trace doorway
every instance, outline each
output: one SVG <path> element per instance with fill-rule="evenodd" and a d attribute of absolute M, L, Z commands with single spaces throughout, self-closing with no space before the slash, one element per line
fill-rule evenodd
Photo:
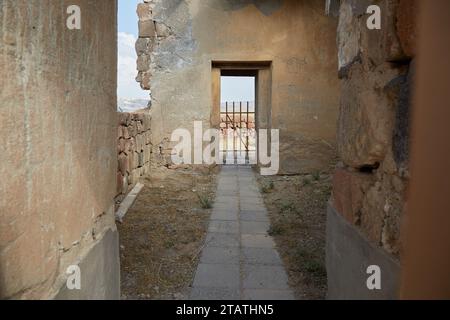
<path fill-rule="evenodd" d="M 227 76 L 221 75 L 221 90 L 220 94 L 221 98 L 220 113 L 220 161 L 225 165 L 243 165 L 256 164 L 256 112 L 255 87 L 256 79 L 252 76 Z"/>
<path fill-rule="evenodd" d="M 272 122 L 271 100 L 272 82 L 271 61 L 245 62 L 212 61 L 212 96 L 211 127 L 219 129 L 220 133 L 220 163 L 226 165 L 258 165 L 258 128 L 270 129 Z"/>

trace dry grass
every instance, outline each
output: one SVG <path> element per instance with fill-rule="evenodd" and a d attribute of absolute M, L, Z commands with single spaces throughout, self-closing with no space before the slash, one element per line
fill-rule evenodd
<path fill-rule="evenodd" d="M 281 255 L 288 271 L 290 282 L 299 299 L 324 299 L 327 291 L 327 284 L 325 264 L 325 240 L 326 204 L 331 194 L 331 180 L 328 174 L 314 173 L 310 175 L 261 177 L 258 178 L 266 205 L 269 211 L 271 222 L 270 234 L 274 237 Z"/>
<path fill-rule="evenodd" d="M 136 202 L 126 215 L 123 224 L 119 225 L 120 239 L 121 271 L 122 299 L 183 299 L 187 298 L 198 260 L 200 251 L 206 232 L 210 211 L 207 204 L 214 200 L 216 168 L 200 167 L 193 168 L 185 167 L 176 169 L 156 168 L 142 181 L 145 185 Z"/>

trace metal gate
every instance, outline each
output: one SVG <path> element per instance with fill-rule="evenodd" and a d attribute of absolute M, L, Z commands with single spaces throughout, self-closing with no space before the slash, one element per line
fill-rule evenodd
<path fill-rule="evenodd" d="M 245 102 L 226 102 L 221 104 L 220 113 L 220 156 L 224 164 L 239 164 L 243 165 L 256 163 L 256 134 L 255 119 L 256 121 L 255 103 L 247 101 Z"/>

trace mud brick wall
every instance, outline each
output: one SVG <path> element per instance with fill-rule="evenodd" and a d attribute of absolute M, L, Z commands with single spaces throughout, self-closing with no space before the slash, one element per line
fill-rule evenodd
<path fill-rule="evenodd" d="M 118 156 L 116 201 L 120 202 L 126 195 L 136 184 L 140 178 L 148 173 L 150 168 L 150 162 L 152 150 L 150 125 L 151 119 L 151 115 L 144 113 L 118 113 L 117 153 Z"/>
<path fill-rule="evenodd" d="M 338 29 L 339 73 L 342 84 L 342 92 L 338 125 L 338 143 L 339 155 L 342 161 L 334 176 L 332 206 L 366 236 L 369 241 L 394 256 L 399 256 L 401 249 L 400 226 L 406 201 L 405 194 L 409 177 L 409 139 L 410 95 L 414 73 L 414 58 L 415 54 L 417 2 L 409 0 L 388 0 L 380 1 L 342 0 L 340 8 L 340 19 Z M 382 30 L 369 30 L 366 25 L 367 18 L 366 9 L 371 4 L 379 5 L 382 11 Z"/>

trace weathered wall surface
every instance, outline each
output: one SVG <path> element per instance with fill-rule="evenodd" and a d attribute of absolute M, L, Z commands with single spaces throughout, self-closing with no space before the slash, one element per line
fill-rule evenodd
<path fill-rule="evenodd" d="M 410 95 L 414 73 L 413 63 L 416 34 L 415 18 L 417 13 L 416 2 L 408 0 L 390 0 L 368 1 L 345 0 L 341 2 L 338 32 L 339 74 L 342 80 L 342 90 L 338 129 L 338 145 L 339 155 L 342 161 L 334 176 L 332 206 L 340 214 L 371 243 L 394 257 L 399 257 L 402 249 L 400 233 L 400 228 L 405 202 L 405 194 L 409 177 L 409 125 Z M 366 24 L 368 16 L 365 11 L 370 4 L 380 5 L 382 15 L 382 30 L 369 30 Z M 344 253 L 335 249 L 334 258 Z M 349 287 L 355 284 L 347 282 Z"/>
<path fill-rule="evenodd" d="M 152 149 L 150 124 L 151 126 L 151 116 L 145 112 L 138 112 L 134 113 L 118 113 L 118 123 L 117 144 L 118 160 L 116 201 L 121 201 L 126 195 L 136 184 L 141 176 L 146 175 L 150 169 L 150 161 Z"/>
<path fill-rule="evenodd" d="M 270 121 L 273 129 L 280 129 L 282 173 L 294 173 L 327 168 L 334 156 L 336 124 L 340 87 L 336 75 L 337 65 L 335 40 L 337 19 L 324 16 L 324 2 L 308 0 L 303 1 L 285 0 L 255 1 L 213 0 L 203 1 L 153 0 L 141 5 L 138 10 L 140 21 L 140 38 L 137 43 L 139 80 L 142 87 L 152 91 L 152 125 L 156 154 L 161 150 L 159 162 L 164 162 L 170 152 L 170 146 L 167 142 L 173 130 L 180 127 L 192 130 L 194 120 L 203 121 L 204 128 L 209 128 L 212 110 L 211 61 L 271 61 L 271 117 Z"/>
<path fill-rule="evenodd" d="M 0 298 L 53 298 L 65 286 L 66 270 L 69 265 L 78 264 L 82 267 L 92 248 L 118 246 L 117 237 L 103 235 L 116 233 L 114 214 L 115 179 L 117 166 L 116 141 L 117 123 L 116 116 L 116 2 L 111 0 L 45 1 L 5 0 L 0 2 L 0 110 L 2 145 L 0 158 Z M 92 283 L 91 288 L 84 288 L 76 294 L 83 298 L 103 298 L 109 288 L 109 298 L 119 297 L 118 254 L 104 258 L 100 249 L 96 262 L 100 270 L 114 270 L 115 263 L 117 272 L 95 273 L 94 268 L 81 268 L 82 283 Z M 73 4 L 79 5 L 82 13 L 82 30 L 71 30 L 66 29 L 67 7 Z"/>

